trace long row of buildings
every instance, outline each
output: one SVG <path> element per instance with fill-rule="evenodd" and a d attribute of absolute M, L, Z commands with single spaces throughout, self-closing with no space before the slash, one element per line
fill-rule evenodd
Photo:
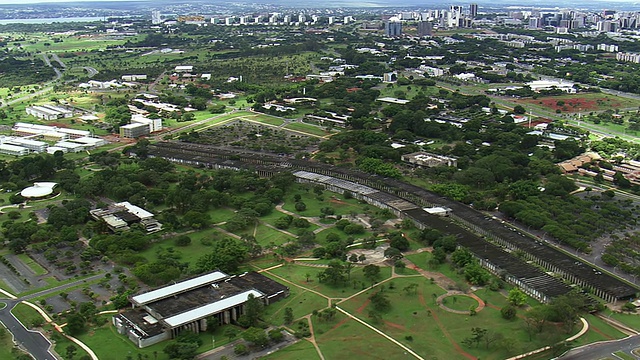
<path fill-rule="evenodd" d="M 368 175 L 347 169 L 292 159 L 284 159 L 266 154 L 233 151 L 202 145 L 167 142 L 150 145 L 149 155 L 189 165 L 234 169 L 251 168 L 263 176 L 270 176 L 281 171 L 291 171 L 298 181 L 314 183 L 336 192 L 350 192 L 354 197 L 381 208 L 387 208 L 398 216 L 412 220 L 418 228 L 430 227 L 456 236 L 459 245 L 468 248 L 485 268 L 502 277 L 507 281 L 518 286 L 534 298 L 546 302 L 571 290 L 570 284 L 574 284 L 609 302 L 634 298 L 640 290 L 632 284 L 623 281 L 580 259 L 569 255 L 539 240 L 531 238 L 467 206 L 423 189 L 397 180 Z M 450 216 L 454 222 L 433 215 L 423 208 L 441 207 L 451 209 Z M 514 253 L 523 254 L 517 257 Z"/>

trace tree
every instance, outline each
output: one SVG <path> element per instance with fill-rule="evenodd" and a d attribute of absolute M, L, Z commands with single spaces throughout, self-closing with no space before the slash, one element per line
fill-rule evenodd
<path fill-rule="evenodd" d="M 175 341 L 167 345 L 163 350 L 171 359 L 190 360 L 194 358 L 197 350 L 199 346 L 197 342 L 183 342 Z"/>
<path fill-rule="evenodd" d="M 242 336 L 244 340 L 245 340 L 258 346 L 264 346 L 268 344 L 269 340 L 264 330 L 255 327 L 251 327 L 245 331 Z"/>
<path fill-rule="evenodd" d="M 515 318 L 517 314 L 517 310 L 515 306 L 508 304 L 501 308 L 501 316 L 505 319 L 507 320 L 511 320 Z"/>
<path fill-rule="evenodd" d="M 291 307 L 286 307 L 284 313 L 284 322 L 285 324 L 289 324 L 293 322 L 294 318 L 294 316 L 293 311 Z"/>
<path fill-rule="evenodd" d="M 215 332 L 219 325 L 219 319 L 215 316 L 211 316 L 206 319 L 206 323 L 207 331 L 211 333 Z"/>
<path fill-rule="evenodd" d="M 86 321 L 85 317 L 78 313 L 71 313 L 67 318 L 67 325 L 64 330 L 73 336 L 77 335 L 85 331 Z"/>
<path fill-rule="evenodd" d="M 249 354 L 249 350 L 245 344 L 239 344 L 234 347 L 234 353 L 238 355 L 245 355 Z"/>
<path fill-rule="evenodd" d="M 66 347 L 66 359 L 72 360 L 75 355 L 77 352 L 77 348 L 73 345 L 71 344 Z"/>
<path fill-rule="evenodd" d="M 516 114 L 524 114 L 526 113 L 526 109 L 522 106 L 521 105 L 517 105 L 513 108 L 513 112 Z"/>
<path fill-rule="evenodd" d="M 419 286 L 417 283 L 411 283 L 403 288 L 403 289 L 408 295 L 411 294 L 417 294 L 417 290 Z"/>
<path fill-rule="evenodd" d="M 246 317 L 248 327 L 253 327 L 257 325 L 264 311 L 264 306 L 262 301 L 260 298 L 256 298 L 253 294 L 249 294 L 247 301 L 244 306 L 245 312 L 241 317 Z"/>
<path fill-rule="evenodd" d="M 329 263 L 327 268 L 318 275 L 321 282 L 326 281 L 334 285 L 340 283 L 344 283 L 347 279 L 344 266 L 340 260 L 334 260 Z"/>
<path fill-rule="evenodd" d="M 368 298 L 371 300 L 371 303 L 376 311 L 383 312 L 388 311 L 391 307 L 391 303 L 387 297 L 382 291 L 378 291 Z"/>
<path fill-rule="evenodd" d="M 379 266 L 373 264 L 369 264 L 364 267 L 363 270 L 364 275 L 368 280 L 372 282 L 372 284 L 376 282 L 380 275 L 380 267 L 377 267 Z"/>
<path fill-rule="evenodd" d="M 297 201 L 294 206 L 296 211 L 301 212 L 305 211 L 306 209 L 306 204 L 304 202 L 300 201 Z"/>
<path fill-rule="evenodd" d="M 511 305 L 516 306 L 521 306 L 525 304 L 526 302 L 527 297 L 525 293 L 518 288 L 514 288 L 509 291 L 509 292 L 507 300 L 508 300 Z"/>

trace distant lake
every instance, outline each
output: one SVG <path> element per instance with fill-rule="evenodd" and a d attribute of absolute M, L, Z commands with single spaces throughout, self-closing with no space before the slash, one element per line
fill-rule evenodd
<path fill-rule="evenodd" d="M 42 18 L 20 19 L 0 19 L 0 25 L 12 24 L 16 24 L 20 23 L 25 24 L 49 24 L 53 23 L 84 22 L 93 22 L 100 21 L 104 20 L 104 17 L 72 17 L 68 18 Z"/>

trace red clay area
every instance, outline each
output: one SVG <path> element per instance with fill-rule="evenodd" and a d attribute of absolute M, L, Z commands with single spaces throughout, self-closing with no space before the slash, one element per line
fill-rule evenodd
<path fill-rule="evenodd" d="M 602 110 L 604 109 L 620 107 L 620 103 L 616 101 L 611 101 L 611 99 L 607 97 L 597 98 L 592 98 L 588 99 L 583 97 L 563 98 L 549 97 L 548 98 L 528 99 L 521 101 L 526 103 L 540 105 L 553 110 L 554 111 L 559 109 L 563 112 L 580 112 Z"/>

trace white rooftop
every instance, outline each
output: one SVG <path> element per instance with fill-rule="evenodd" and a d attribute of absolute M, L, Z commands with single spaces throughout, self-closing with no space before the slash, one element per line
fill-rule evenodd
<path fill-rule="evenodd" d="M 226 278 L 228 275 L 224 273 L 216 271 L 205 275 L 160 288 L 143 294 L 132 297 L 132 299 L 136 304 L 143 305 L 180 293 L 206 285 Z"/>
<path fill-rule="evenodd" d="M 223 310 L 242 304 L 248 300 L 248 296 L 252 295 L 257 298 L 263 297 L 263 294 L 255 290 L 249 290 L 242 293 L 225 298 L 220 300 L 180 314 L 164 319 L 167 324 L 173 328 L 179 326 L 189 323 L 195 320 L 203 318 L 217 313 Z"/>
<path fill-rule="evenodd" d="M 141 219 L 153 218 L 154 214 L 144 209 L 134 205 L 126 201 L 114 204 L 116 206 L 122 206 L 126 208 L 129 212 L 134 214 Z"/>
<path fill-rule="evenodd" d="M 53 192 L 53 188 L 58 184 L 54 182 L 37 182 L 39 183 L 34 183 L 34 185 L 30 187 L 23 189 L 20 194 L 24 197 L 29 198 L 36 198 L 45 196 L 49 195 Z"/>

